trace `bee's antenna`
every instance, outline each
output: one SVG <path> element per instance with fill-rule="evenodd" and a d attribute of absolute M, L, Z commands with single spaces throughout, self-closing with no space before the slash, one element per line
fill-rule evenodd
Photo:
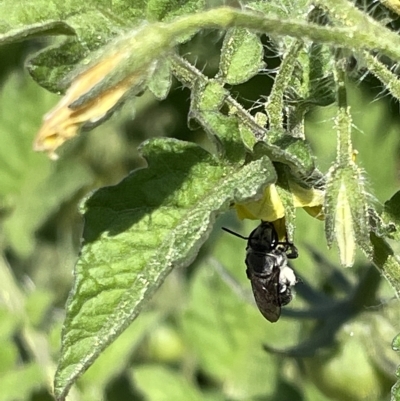
<path fill-rule="evenodd" d="M 231 230 L 224 227 L 222 227 L 223 230 L 229 233 L 242 239 L 247 240 L 250 238 L 246 237 L 245 237 L 233 231 L 231 231 Z"/>

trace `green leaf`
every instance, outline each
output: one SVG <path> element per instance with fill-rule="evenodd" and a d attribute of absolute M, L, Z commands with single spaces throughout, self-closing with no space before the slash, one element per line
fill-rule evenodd
<path fill-rule="evenodd" d="M 182 318 L 182 326 L 187 343 L 191 345 L 201 370 L 221 383 L 226 399 L 240 400 L 245 399 L 270 399 L 276 388 L 278 380 L 278 372 L 276 360 L 271 354 L 263 352 L 262 348 L 263 342 L 267 341 L 278 346 L 289 339 L 283 334 L 289 332 L 294 335 L 297 331 L 293 324 L 282 321 L 273 326 L 262 317 L 255 305 L 246 302 L 239 298 L 233 291 L 210 267 L 210 263 L 206 262 L 200 265 L 193 278 L 190 290 L 190 301 Z M 238 269 L 235 275 L 245 281 L 245 246 L 242 242 L 242 260 L 238 262 L 238 239 L 231 239 L 232 247 L 228 248 L 220 246 L 221 250 L 226 250 L 224 258 L 233 260 L 232 267 Z M 260 380 L 260 374 L 265 377 L 269 380 Z M 247 288 L 250 292 L 250 283 L 246 280 Z"/>
<path fill-rule="evenodd" d="M 82 3 L 75 0 L 68 2 L 60 0 L 40 1 L 16 3 L 7 0 L 0 3 L 0 31 L 0 45 L 39 36 L 58 35 L 75 35 L 65 40 L 59 40 L 41 51 L 38 55 L 31 58 L 28 63 L 28 68 L 30 72 L 40 85 L 54 92 L 65 91 L 61 81 L 73 68 L 76 64 L 93 51 L 98 49 L 145 17 L 145 1 L 137 1 L 128 4 L 124 1 L 114 2 L 111 8 L 108 1 L 89 0 Z"/>
<path fill-rule="evenodd" d="M 204 8 L 204 0 L 198 0 L 186 1 L 183 7 L 181 1 L 159 0 L 146 1 L 144 0 L 132 2 L 122 1 L 113 2 L 111 8 L 108 1 L 64 2 L 60 0 L 55 0 L 47 2 L 37 0 L 31 9 L 22 3 L 18 6 L 7 1 L 0 5 L 0 15 L 8 17 L 0 20 L 3 33 L 0 37 L 0 44 L 12 42 L 37 36 L 54 35 L 75 35 L 75 37 L 60 41 L 46 48 L 28 61 L 28 69 L 36 81 L 44 87 L 54 92 L 64 91 L 64 86 L 60 83 L 73 69 L 76 64 L 85 58 L 85 65 L 93 57 L 92 52 L 99 49 L 116 37 L 122 35 L 147 17 L 151 20 L 169 20 L 173 17 L 198 11 Z"/>
<path fill-rule="evenodd" d="M 391 397 L 391 401 L 399 401 L 400 399 L 400 383 L 399 379 L 393 387 L 392 386 Z M 393 350 L 399 353 L 400 349 L 400 334 L 399 334 L 393 339 L 392 346 Z M 400 365 L 397 369 L 396 376 L 399 377 L 400 373 Z"/>
<path fill-rule="evenodd" d="M 200 391 L 182 375 L 179 374 L 171 369 L 165 367 L 154 365 L 141 365 L 143 366 L 136 367 L 133 372 L 133 380 L 138 387 L 145 396 L 147 401 L 188 401 L 201 401 L 204 399 Z"/>
<path fill-rule="evenodd" d="M 205 5 L 205 0 L 186 0 L 182 2 L 181 0 L 147 0 L 147 13 L 146 15 L 149 20 L 167 21 L 175 17 L 180 16 L 186 14 L 193 14 L 203 9 Z"/>
<path fill-rule="evenodd" d="M 351 401 L 378 400 L 383 400 L 384 393 L 380 373 L 372 362 L 369 351 L 367 341 L 370 335 L 365 321 L 348 321 L 339 331 L 336 336 L 337 340 L 337 346 L 329 351 L 319 353 L 312 358 L 306 358 L 305 363 L 305 368 L 307 375 L 322 392 L 332 400 Z"/>
<path fill-rule="evenodd" d="M 17 345 L 13 343 L 12 339 L 8 339 L 0 343 L 0 356 L 1 360 L 0 367 L 0 377 L 14 370 L 18 365 L 20 357 L 19 352 Z M 0 316 L 0 323 L 2 323 L 2 320 Z M 0 381 L 1 384 L 1 378 Z"/>
<path fill-rule="evenodd" d="M 400 261 L 398 256 L 394 252 L 387 242 L 372 233 L 371 232 L 370 236 L 373 247 L 373 261 L 376 266 L 382 271 L 382 273 L 394 290 L 398 297 L 400 296 Z"/>
<path fill-rule="evenodd" d="M 143 313 L 139 316 L 134 325 L 131 325 L 108 349 L 104 351 L 88 371 L 81 379 L 79 383 L 84 393 L 84 397 L 85 401 L 93 400 L 94 401 L 101 399 L 104 389 L 111 380 L 123 373 L 129 363 L 133 353 L 145 336 L 157 323 L 160 319 L 160 313 L 149 312 Z"/>
<path fill-rule="evenodd" d="M 49 169 L 44 177 L 37 176 L 37 171 L 33 170 L 26 174 L 23 184 L 20 189 L 21 191 L 15 199 L 15 208 L 12 215 L 8 218 L 4 225 L 4 229 L 8 236 L 9 244 L 22 255 L 27 255 L 32 252 L 35 245 L 34 236 L 37 229 L 46 221 L 52 213 L 57 212 L 63 202 L 69 200 L 82 189 L 89 186 L 93 180 L 92 174 L 85 165 L 80 164 L 73 160 L 66 160 L 57 165 L 49 166 Z"/>
<path fill-rule="evenodd" d="M 169 272 L 175 267 L 186 266 L 193 260 L 209 233 L 217 213 L 227 210 L 231 202 L 248 199 L 261 192 L 265 186 L 275 180 L 275 174 L 271 163 L 266 157 L 243 166 L 222 163 L 197 145 L 170 139 L 154 139 L 146 143 L 141 150 L 149 164 L 149 168 L 135 171 L 119 184 L 96 192 L 86 203 L 84 238 L 85 242 L 75 272 L 75 284 L 69 299 L 63 337 L 62 353 L 55 380 L 55 391 L 58 398 L 65 396 L 75 379 L 89 367 L 98 356 L 135 318 L 143 305 L 162 283 Z"/>
<path fill-rule="evenodd" d="M 31 325 L 37 327 L 41 325 L 45 319 L 47 314 L 51 307 L 52 302 L 54 302 L 54 295 L 49 291 L 43 290 L 45 289 L 40 289 L 28 294 L 25 301 L 25 311 Z"/>
<path fill-rule="evenodd" d="M 54 165 L 45 157 L 32 151 L 33 136 L 40 123 L 41 114 L 45 113 L 55 101 L 54 97 L 36 85 L 31 79 L 15 75 L 8 80 L 1 93 L 3 108 L 3 113 L 0 122 L 0 141 L 2 145 L 0 149 L 0 199 L 5 200 L 10 212 L 4 223 L 4 229 L 7 235 L 7 243 L 21 255 L 28 255 L 35 245 L 33 239 L 35 232 L 46 219 L 59 208 L 61 203 L 69 199 L 83 187 L 91 183 L 92 177 L 88 169 L 76 161 L 66 160 Z M 14 104 L 19 104 L 17 109 Z"/>
<path fill-rule="evenodd" d="M 391 396 L 391 401 L 399 401 L 400 399 L 400 385 L 399 381 L 392 387 Z M 395 373 L 398 375 L 399 373 L 400 372 Z"/>
<path fill-rule="evenodd" d="M 90 0 L 83 2 L 76 0 L 67 1 L 59 0 L 51 0 L 47 1 L 37 0 L 29 2 L 16 3 L 11 0 L 3 0 L 0 4 L 0 33 L 0 43 L 9 42 L 28 38 L 32 35 L 64 34 L 76 34 L 81 38 L 91 38 L 103 44 L 107 37 L 100 37 L 107 32 L 116 34 L 120 28 L 140 19 L 144 19 L 144 1 L 139 0 L 134 2 L 114 1 L 111 8 L 108 0 Z"/>
<path fill-rule="evenodd" d="M 20 358 L 18 348 L 13 339 L 13 337 L 20 327 L 22 320 L 21 316 L 9 307 L 1 306 L 0 311 L 0 324 L 2 328 L 0 336 L 0 377 L 15 368 L 18 364 L 19 358 Z M 4 290 L 1 290 L 1 300 L 4 301 Z"/>
<path fill-rule="evenodd" d="M 2 114 L 0 121 L 0 197 L 13 197 L 19 192 L 27 174 L 31 171 L 35 171 L 35 174 L 42 177 L 48 174 L 50 162 L 41 156 L 32 152 L 32 143 L 35 131 L 39 126 L 42 112 L 43 113 L 54 104 L 56 97 L 49 94 L 42 90 L 30 80 L 20 75 L 13 75 L 8 79 L 1 92 Z M 35 107 L 31 107 L 34 101 Z M 14 206 L 12 200 L 10 205 Z M 14 107 L 18 103 L 18 108 Z"/>
<path fill-rule="evenodd" d="M 315 169 L 314 158 L 308 141 L 299 138 L 295 138 L 289 135 L 283 135 L 275 143 L 257 142 L 254 147 L 254 154 L 265 154 L 273 161 L 279 162 L 288 165 L 292 174 L 296 176 L 300 181 L 304 181 L 304 177 L 310 177 L 313 173 L 318 174 L 318 171 Z"/>
<path fill-rule="evenodd" d="M 17 330 L 21 323 L 21 318 L 18 313 L 15 312 L 10 306 L 6 307 L 2 305 L 0 309 L 0 319 L 2 330 L 0 334 L 0 340 L 3 345 L 8 339 L 12 337 Z M 4 289 L 2 289 L 1 294 L 2 303 L 6 295 Z"/>
<path fill-rule="evenodd" d="M 40 366 L 35 364 L 26 364 L 22 368 L 9 371 L 4 374 L 0 377 L 0 385 L 2 389 L 0 393 L 0 401 L 12 401 L 29 399 L 30 395 L 44 385 L 46 380 L 45 375 Z"/>
<path fill-rule="evenodd" d="M 237 85 L 247 81 L 258 73 L 263 66 L 263 46 L 258 35 L 242 28 L 235 28 L 228 31 L 225 37 L 222 47 L 218 78 L 222 79 L 226 83 L 232 85 Z"/>
<path fill-rule="evenodd" d="M 381 309 L 372 314 L 368 313 L 365 323 L 368 323 L 368 337 L 365 342 L 369 350 L 370 357 L 372 358 L 376 367 L 387 374 L 389 374 L 391 378 L 399 363 L 399 355 L 393 352 L 395 343 L 393 339 L 397 336 L 398 330 L 397 322 L 400 316 L 397 300 L 393 302 L 389 302 Z M 391 340 L 392 342 L 390 347 Z"/>

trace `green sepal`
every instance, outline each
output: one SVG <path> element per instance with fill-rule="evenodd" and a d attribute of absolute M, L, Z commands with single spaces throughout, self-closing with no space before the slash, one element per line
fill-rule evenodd
<path fill-rule="evenodd" d="M 169 59 L 165 58 L 158 61 L 155 67 L 154 72 L 149 80 L 148 84 L 148 88 L 154 95 L 158 100 L 163 100 L 167 97 L 171 87 L 172 83 L 172 76 Z"/>
<path fill-rule="evenodd" d="M 309 57 L 308 66 L 308 88 L 307 95 L 302 102 L 307 104 L 309 110 L 310 109 L 317 106 L 325 107 L 334 103 L 336 99 L 336 87 L 334 77 L 332 71 L 333 66 L 332 49 L 324 44 L 314 43 L 310 47 L 308 53 Z"/>
<path fill-rule="evenodd" d="M 221 52 L 219 71 L 217 78 L 231 85 L 237 85 L 246 82 L 258 73 L 260 69 L 264 67 L 263 58 L 263 46 L 258 35 L 246 29 L 240 28 L 235 28 L 228 30 L 225 36 Z"/>
<path fill-rule="evenodd" d="M 247 150 L 252 151 L 257 141 L 251 129 L 243 123 L 239 122 L 239 130 L 243 143 Z"/>
<path fill-rule="evenodd" d="M 342 265 L 351 266 L 354 261 L 356 246 L 357 243 L 369 257 L 371 254 L 371 244 L 369 238 L 370 226 L 369 226 L 368 203 L 367 194 L 363 185 L 364 179 L 361 172 L 354 163 L 346 167 L 340 167 L 334 166 L 329 173 L 326 187 L 325 208 L 325 233 L 329 247 L 334 242 L 338 243 L 340 257 Z"/>
<path fill-rule="evenodd" d="M 192 89 L 192 98 L 189 116 L 197 120 L 209 135 L 210 139 L 216 144 L 221 156 L 233 163 L 237 163 L 244 162 L 245 152 L 245 148 L 242 142 L 240 129 L 238 120 L 236 116 L 226 116 L 218 111 L 228 95 L 228 91 L 216 80 L 210 80 L 205 83 L 201 82 L 197 82 Z"/>
<path fill-rule="evenodd" d="M 65 78 L 75 69 L 77 64 L 87 55 L 88 49 L 82 46 L 81 42 L 76 37 L 72 37 L 66 39 L 63 43 L 55 46 L 49 47 L 31 57 L 26 65 L 28 71 L 34 80 L 40 85 L 46 89 L 54 93 L 64 93 L 67 85 Z"/>
<path fill-rule="evenodd" d="M 37 37 L 53 35 L 75 35 L 76 33 L 73 27 L 67 23 L 63 21 L 48 21 L 43 23 L 36 23 L 29 25 L 23 25 L 17 28 L 6 24 L 0 25 L 0 31 L 2 32 L 0 35 L 0 45 L 5 45 L 11 43 L 17 42 L 23 40 L 32 39 Z"/>
<path fill-rule="evenodd" d="M 284 207 L 285 211 L 285 222 L 287 238 L 289 242 L 293 242 L 293 238 L 294 234 L 295 226 L 296 213 L 293 199 L 293 195 L 290 188 L 289 181 L 291 177 L 290 171 L 287 165 L 285 165 L 278 163 L 274 163 L 278 178 L 277 183 L 277 190 L 281 201 Z"/>

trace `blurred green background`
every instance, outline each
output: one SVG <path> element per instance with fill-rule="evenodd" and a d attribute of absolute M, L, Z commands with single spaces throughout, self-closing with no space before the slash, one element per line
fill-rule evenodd
<path fill-rule="evenodd" d="M 119 401 L 248 400 L 261 401 L 388 400 L 399 358 L 391 347 L 391 341 L 399 331 L 399 305 L 392 290 L 360 253 L 352 269 L 339 268 L 337 249 L 327 250 L 322 223 L 299 209 L 295 237 L 300 256 L 292 265 L 303 282 L 297 285 L 297 294 L 277 324 L 268 323 L 255 307 L 245 271 L 245 241 L 224 233 L 220 227 L 228 227 L 246 236 L 259 222 L 240 223 L 233 212 L 220 217 L 211 236 L 191 267 L 173 272 L 143 313 L 94 364 L 71 391 L 68 400 Z M 145 166 L 136 149 L 144 139 L 156 136 L 172 136 L 211 148 L 203 131 L 189 131 L 187 121 L 190 93 L 176 83 L 166 101 L 158 102 L 148 93 L 127 105 L 103 125 L 64 146 L 59 161 L 53 162 L 32 151 L 32 143 L 43 116 L 59 99 L 34 83 L 22 67 L 28 56 L 48 42 L 32 41 L 0 49 L 0 328 L 0 401 L 52 400 L 51 387 L 59 349 L 65 302 L 72 284 L 74 264 L 78 256 L 83 221 L 78 211 L 79 203 L 96 188 L 118 182 L 132 169 Z M 349 101 L 354 121 L 354 147 L 358 150 L 357 162 L 365 171 L 365 179 L 377 205 L 382 204 L 398 190 L 400 108 L 370 76 L 360 81 L 360 76 L 349 83 Z M 333 127 L 335 107 L 326 107 L 307 115 L 306 132 L 320 169 L 326 173 L 335 157 L 336 139 Z M 216 72 L 221 36 L 218 32 L 206 32 L 195 37 L 185 51 L 190 51 L 193 62 L 211 76 Z M 234 96 L 248 108 L 269 92 L 273 78 L 263 75 L 232 89 Z M 269 55 L 266 60 L 271 70 L 279 64 L 279 58 Z"/>

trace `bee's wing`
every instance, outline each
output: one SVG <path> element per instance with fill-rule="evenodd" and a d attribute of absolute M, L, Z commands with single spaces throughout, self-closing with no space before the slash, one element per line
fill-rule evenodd
<path fill-rule="evenodd" d="M 263 316 L 269 321 L 274 322 L 278 321 L 281 313 L 281 304 L 279 294 L 279 277 L 280 271 L 279 267 L 275 266 L 274 267 L 271 274 L 262 276 L 254 274 L 254 272 L 248 269 L 247 273 L 250 280 L 255 300 L 258 307 Z"/>

